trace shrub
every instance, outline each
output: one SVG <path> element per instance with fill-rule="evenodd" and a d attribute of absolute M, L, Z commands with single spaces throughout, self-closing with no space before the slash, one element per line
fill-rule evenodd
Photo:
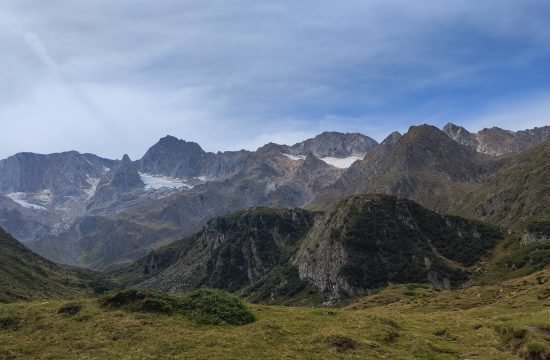
<path fill-rule="evenodd" d="M 0 330 L 16 330 L 19 328 L 20 324 L 20 318 L 17 316 L 1 316 L 0 319 Z"/>
<path fill-rule="evenodd" d="M 241 300 L 229 294 L 219 290 L 201 289 L 193 291 L 182 296 L 176 296 L 158 292 L 130 289 L 114 293 L 110 293 L 100 299 L 100 303 L 103 307 L 122 308 L 129 311 L 161 313 L 165 314 L 180 313 L 198 324 L 220 324 L 243 325 L 255 321 L 255 317 Z"/>
<path fill-rule="evenodd" d="M 81 311 L 83 307 L 82 304 L 76 303 L 67 303 L 58 309 L 57 313 L 59 314 L 63 314 L 73 316 L 77 314 Z"/>
<path fill-rule="evenodd" d="M 199 324 L 219 324 L 244 325 L 256 321 L 254 316 L 241 300 L 222 291 L 209 289 L 199 289 L 185 294 L 182 300 L 182 307 L 189 318 Z"/>
<path fill-rule="evenodd" d="M 346 336 L 340 335 L 333 335 L 326 337 L 325 341 L 329 346 L 333 347 L 339 352 L 344 352 L 350 350 L 355 350 L 358 346 L 357 342 L 354 340 Z"/>
<path fill-rule="evenodd" d="M 129 311 L 138 311 L 164 313 L 171 313 L 177 310 L 179 301 L 180 301 L 177 297 L 157 292 L 152 292 L 133 289 L 129 289 L 113 293 L 109 293 L 100 299 L 100 304 L 104 307 L 123 308 Z"/>

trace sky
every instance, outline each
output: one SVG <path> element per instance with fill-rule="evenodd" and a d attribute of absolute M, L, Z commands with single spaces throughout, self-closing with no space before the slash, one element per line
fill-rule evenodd
<path fill-rule="evenodd" d="M 45 153 L 75 150 L 117 159 L 127 152 L 135 160 L 160 138 L 168 134 L 198 143 L 207 151 L 254 149 L 270 141 L 291 144 L 325 131 L 360 132 L 380 141 L 394 130 L 405 132 L 411 125 L 429 123 L 440 127 L 451 121 L 474 131 L 493 126 L 514 130 L 550 125 L 550 0 L 349 0 L 331 1 L 289 0 L 269 1 L 247 0 L 1 0 L 0 13 L 0 159 L 21 151 Z"/>

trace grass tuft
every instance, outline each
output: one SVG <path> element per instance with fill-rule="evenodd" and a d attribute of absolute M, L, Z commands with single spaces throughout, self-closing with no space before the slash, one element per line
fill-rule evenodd
<path fill-rule="evenodd" d="M 330 346 L 334 348 L 339 352 L 344 352 L 354 350 L 358 347 L 358 343 L 354 340 L 349 337 L 341 335 L 333 335 L 325 337 L 325 342 Z"/>

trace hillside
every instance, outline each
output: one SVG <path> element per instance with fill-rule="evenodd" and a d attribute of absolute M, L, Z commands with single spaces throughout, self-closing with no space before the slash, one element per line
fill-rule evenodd
<path fill-rule="evenodd" d="M 277 209 L 255 208 L 211 220 L 200 233 L 156 250 L 130 267 L 115 274 L 120 281 L 140 287 L 176 292 L 203 286 L 219 288 L 233 292 L 240 292 L 254 301 L 283 302 L 307 301 L 320 303 L 328 298 L 343 298 L 362 293 L 394 283 L 421 282 L 444 288 L 455 287 L 469 277 L 468 268 L 491 250 L 501 238 L 500 233 L 490 226 L 456 217 L 437 214 L 411 201 L 383 195 L 363 195 L 350 197 L 336 203 L 324 212 L 314 213 L 299 209 Z"/>
<path fill-rule="evenodd" d="M 479 153 L 456 142 L 439 129 L 429 125 L 412 126 L 404 135 L 393 133 L 363 159 L 353 164 L 335 184 L 323 189 L 307 207 L 314 209 L 321 209 L 329 203 L 346 195 L 366 193 L 380 193 L 393 195 L 414 200 L 427 207 L 439 211 L 448 212 L 454 204 L 471 191 L 477 189 L 484 179 L 506 164 L 506 160 Z"/>
<path fill-rule="evenodd" d="M 0 302 L 8 302 L 24 300 L 61 298 L 65 299 L 89 295 L 105 290 L 106 283 L 93 273 L 59 266 L 35 254 L 26 248 L 2 229 L 0 227 Z"/>
<path fill-rule="evenodd" d="M 476 218 L 506 227 L 518 229 L 524 232 L 532 220 L 550 222 L 550 141 L 546 141 L 522 153 L 507 166 L 483 181 L 480 187 L 466 196 L 462 201 L 457 204 L 457 213 Z"/>

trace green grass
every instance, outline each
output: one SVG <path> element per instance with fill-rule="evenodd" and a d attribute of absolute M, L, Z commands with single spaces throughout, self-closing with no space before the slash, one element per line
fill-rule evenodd
<path fill-rule="evenodd" d="M 547 332 L 550 327 L 550 294 L 545 293 L 550 276 L 550 269 L 526 277 L 495 285 L 477 286 L 461 290 L 443 291 L 426 286 L 410 285 L 393 286 L 356 301 L 346 308 L 319 308 L 248 305 L 257 320 L 244 326 L 198 324 L 183 313 L 168 313 L 133 311 L 102 306 L 95 298 L 80 301 L 82 308 L 77 314 L 69 316 L 57 312 L 66 305 L 66 301 L 31 302 L 0 305 L 0 318 L 16 318 L 17 326 L 0 327 L 0 359 L 249 359 L 399 359 L 514 359 L 549 353 Z M 402 295 L 406 291 L 415 292 L 414 296 Z"/>

